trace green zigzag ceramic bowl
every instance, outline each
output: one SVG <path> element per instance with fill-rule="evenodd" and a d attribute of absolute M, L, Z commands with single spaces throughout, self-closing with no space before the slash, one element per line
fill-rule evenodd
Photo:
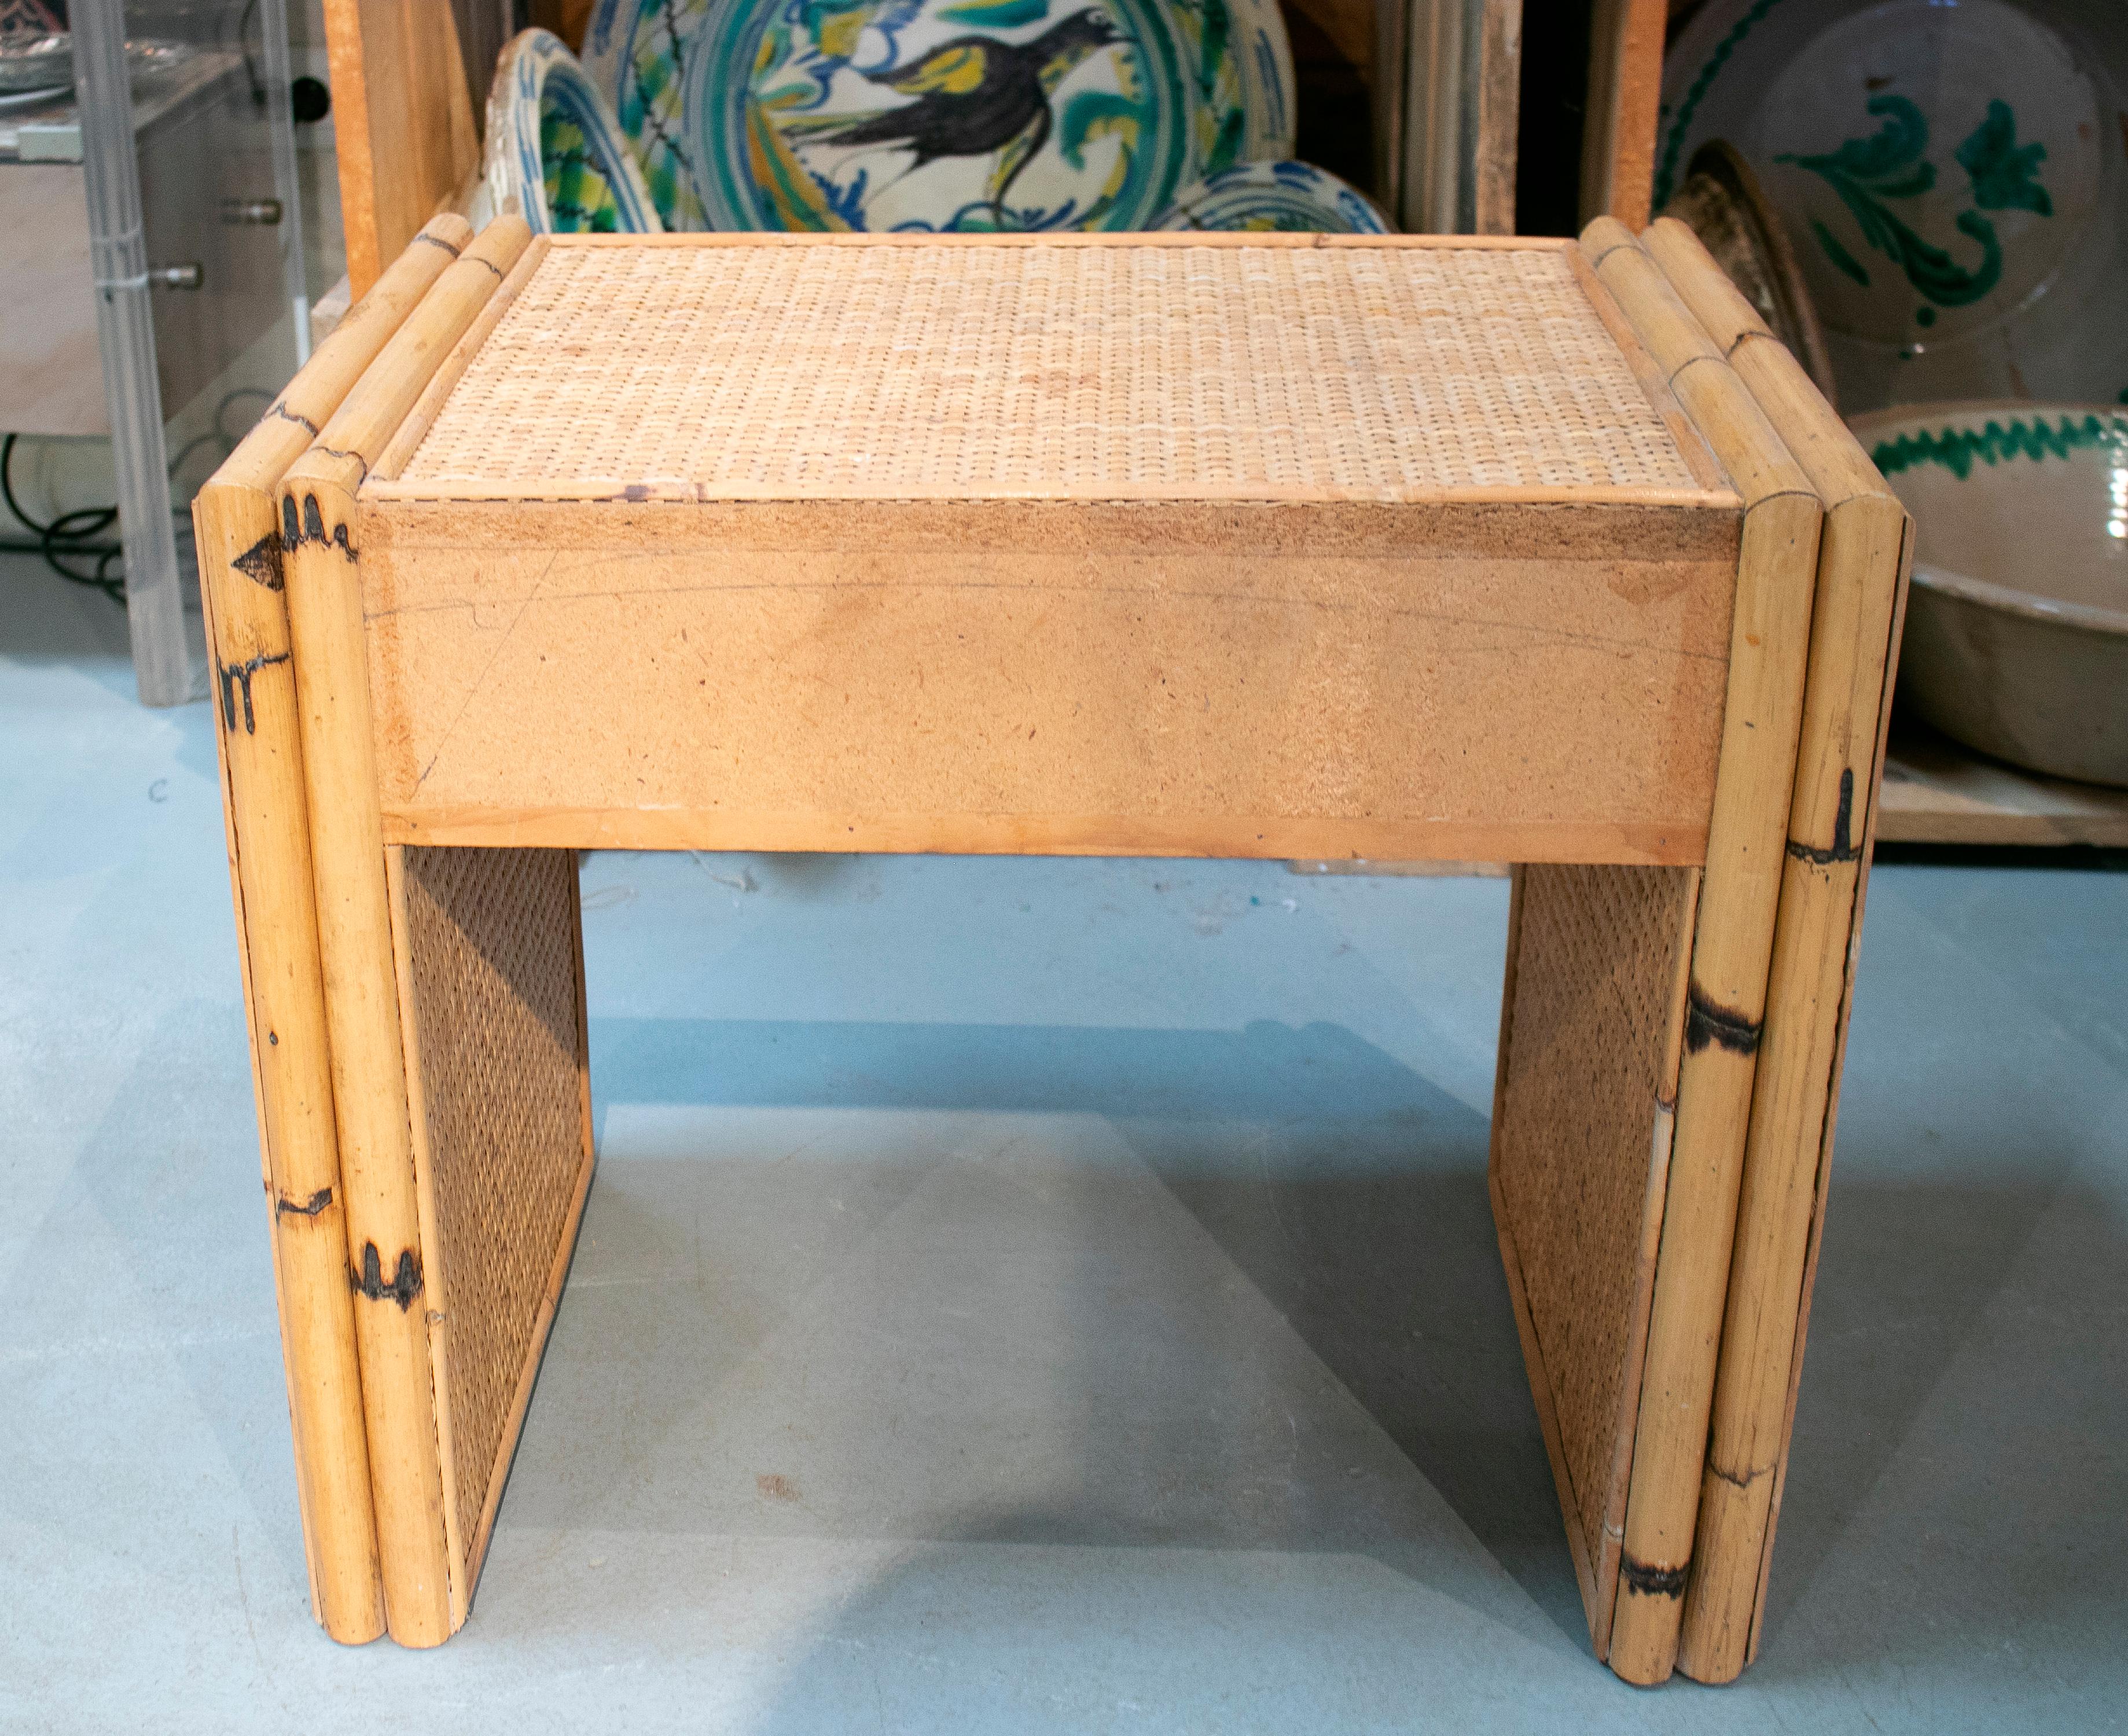
<path fill-rule="evenodd" d="M 2128 5 L 2113 0 L 1707 0 L 1667 55 L 1653 190 L 1658 209 L 1681 183 L 1694 151 L 1708 140 L 1725 139 L 1746 157 L 1788 230 L 1827 335 L 1844 405 L 1862 410 L 1895 402 L 2018 396 L 2069 401 L 2111 399 L 2128 387 L 2128 170 L 2121 115 L 2128 107 Z"/>
<path fill-rule="evenodd" d="M 2128 786 L 2128 409 L 2011 401 L 1912 407 L 1854 419 L 1855 433 L 1916 519 L 1915 559 L 1899 671 L 1899 701 L 1947 733 L 1992 756 L 2055 776 Z"/>

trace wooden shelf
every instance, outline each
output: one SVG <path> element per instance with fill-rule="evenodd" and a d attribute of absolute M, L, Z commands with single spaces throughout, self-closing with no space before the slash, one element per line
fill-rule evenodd
<path fill-rule="evenodd" d="M 2128 847 L 2128 790 L 2043 777 L 1981 757 L 1922 724 L 1896 718 L 1886 757 L 1877 828 L 1878 843 L 1948 844 L 1988 847 L 2085 845 Z"/>

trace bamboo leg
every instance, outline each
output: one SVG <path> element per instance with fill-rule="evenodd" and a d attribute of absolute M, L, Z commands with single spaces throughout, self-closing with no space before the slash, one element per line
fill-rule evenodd
<path fill-rule="evenodd" d="M 385 1606 L 391 1634 L 404 1645 L 439 1644 L 451 1630 L 418 1219 L 414 1206 L 407 1101 L 395 992 L 356 554 L 348 541 L 355 515 L 351 494 L 311 477 L 284 501 L 283 545 L 289 556 L 289 615 L 294 644 L 337 1125 Z"/>
<path fill-rule="evenodd" d="M 1801 719 L 1822 507 L 1819 497 L 1763 412 L 1627 230 L 1611 219 L 1598 219 L 1583 238 L 1599 277 L 1618 301 L 1746 502 L 1722 745 L 1693 955 L 1674 1149 L 1661 1233 L 1608 1662 L 1623 1678 L 1644 1684 L 1664 1681 L 1674 1667 L 1685 1587 L 1690 1570 L 1745 1152 L 1765 1011 Z"/>
<path fill-rule="evenodd" d="M 211 656 L 233 887 L 246 994 L 299 1491 L 316 1615 L 334 1639 L 359 1644 L 384 1631 L 372 1500 L 346 1261 L 344 1224 L 319 963 L 301 754 L 273 491 L 285 469 L 471 234 L 461 219 L 435 221 L 335 332 L 199 495 L 193 508 Z"/>
<path fill-rule="evenodd" d="M 454 1628 L 422 1256 L 368 689 L 355 491 L 378 452 L 523 249 L 528 236 L 521 221 L 506 219 L 491 225 L 447 271 L 280 485 L 281 537 L 311 832 L 311 857 L 359 1353 L 386 1618 L 392 1635 L 405 1645 L 435 1645 Z"/>
<path fill-rule="evenodd" d="M 1806 1266 L 1831 1143 L 1831 1116 L 1890 685 L 1891 635 L 1912 528 L 1906 512 L 1803 370 L 1685 226 L 1669 219 L 1651 227 L 1644 244 L 1783 434 L 1827 508 L 1818 572 L 1806 701 L 1759 1071 L 1755 1085 L 1691 1582 L 1688 1589 L 1679 1665 L 1702 1681 L 1733 1680 L 1754 1654 L 1774 1529 L 1775 1486 L 1786 1454 L 1794 1373 L 1801 1358 Z"/>

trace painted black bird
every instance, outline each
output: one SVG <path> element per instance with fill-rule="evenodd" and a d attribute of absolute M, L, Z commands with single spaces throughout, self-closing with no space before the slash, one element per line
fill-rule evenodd
<path fill-rule="evenodd" d="M 976 35 L 954 38 L 906 64 L 862 74 L 869 81 L 916 99 L 901 107 L 859 119 L 819 135 L 819 142 L 843 146 L 897 145 L 914 152 L 914 170 L 939 159 L 1003 153 L 989 189 L 990 203 L 1001 216 L 1005 195 L 1019 173 L 1046 143 L 1053 123 L 1048 94 L 1088 55 L 1122 38 L 1109 16 L 1090 7 L 1070 15 L 1034 39 L 1017 45 Z"/>

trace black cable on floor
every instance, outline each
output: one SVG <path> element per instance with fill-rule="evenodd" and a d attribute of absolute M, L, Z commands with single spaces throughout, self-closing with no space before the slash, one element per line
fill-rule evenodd
<path fill-rule="evenodd" d="M 123 559 L 121 545 L 94 540 L 119 520 L 116 506 L 78 509 L 59 515 L 48 524 L 37 522 L 21 505 L 12 487 L 12 461 L 19 434 L 9 433 L 0 442 L 0 495 L 16 519 L 38 535 L 36 543 L 0 538 L 0 553 L 39 553 L 52 570 L 71 582 L 99 591 L 121 605 L 125 603 L 124 573 L 111 572 L 113 563 Z M 188 443 L 168 464 L 173 477 L 194 451 L 207 444 L 218 444 L 225 458 L 242 438 L 222 427 L 222 418 L 230 405 L 251 396 L 271 401 L 273 394 L 260 387 L 239 387 L 227 393 L 216 406 L 211 429 Z M 64 563 L 69 560 L 94 560 L 88 572 L 78 572 Z M 173 509 L 177 516 L 183 516 L 183 509 Z"/>
<path fill-rule="evenodd" d="M 10 433 L 0 443 L 0 496 L 14 517 L 38 536 L 36 545 L 15 544 L 16 552 L 38 553 L 54 572 L 73 583 L 97 590 L 122 606 L 125 600 L 123 576 L 111 574 L 112 564 L 123 557 L 119 545 L 91 541 L 116 524 L 119 515 L 116 507 L 80 509 L 60 515 L 47 524 L 36 519 L 21 505 L 12 487 L 12 462 L 18 435 Z M 68 559 L 94 560 L 94 566 L 87 572 L 76 571 L 65 563 Z"/>

